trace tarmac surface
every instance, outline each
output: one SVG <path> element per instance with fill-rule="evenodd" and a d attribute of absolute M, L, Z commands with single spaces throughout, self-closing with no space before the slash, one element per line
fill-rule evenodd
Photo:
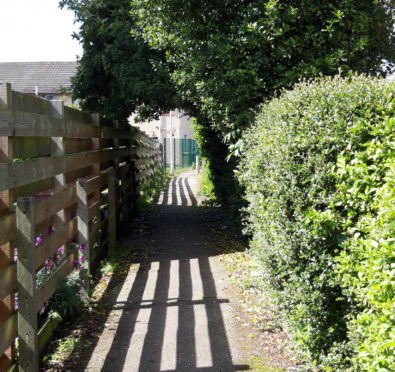
<path fill-rule="evenodd" d="M 250 370 L 249 365 L 244 363 L 246 350 L 243 344 L 245 339 L 233 317 L 232 286 L 222 265 L 215 258 L 215 243 L 212 239 L 212 219 L 216 218 L 215 214 L 198 206 L 199 177 L 190 171 L 171 179 L 152 211 L 148 212 L 148 219 L 152 228 L 144 237 L 144 241 L 147 246 L 147 255 L 136 266 L 131 268 L 125 281 L 119 284 L 120 288 L 115 289 L 109 299 L 112 305 L 106 324 L 89 361 L 84 371 L 169 372 L 195 371 L 200 372 L 224 372 Z"/>

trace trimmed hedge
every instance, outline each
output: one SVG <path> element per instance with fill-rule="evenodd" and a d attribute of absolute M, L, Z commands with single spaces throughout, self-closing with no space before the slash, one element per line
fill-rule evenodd
<path fill-rule="evenodd" d="M 366 325 L 370 323 L 377 332 L 394 334 L 394 320 L 390 314 L 382 324 L 378 309 L 392 307 L 394 272 L 387 268 L 392 264 L 391 249 L 379 240 L 378 247 L 388 255 L 372 255 L 367 241 L 374 238 L 374 234 L 381 234 L 382 240 L 389 239 L 394 229 L 387 224 L 392 217 L 386 212 L 393 201 L 388 195 L 392 169 L 389 165 L 393 150 L 387 143 L 393 141 L 393 129 L 389 130 L 394 112 L 394 86 L 382 80 L 359 76 L 344 79 L 337 77 L 298 83 L 292 91 L 284 92 L 277 98 L 262 106 L 255 123 L 244 135 L 244 150 L 237 173 L 241 184 L 246 188 L 247 210 L 247 228 L 253 236 L 251 246 L 261 260 L 271 288 L 288 320 L 288 325 L 305 356 L 322 368 L 344 370 L 348 368 L 358 370 L 357 364 L 366 366 L 377 356 L 364 356 L 365 342 L 381 343 L 380 337 L 371 337 Z M 382 280 L 371 272 L 371 265 L 377 265 L 378 272 L 385 266 L 386 285 L 375 285 Z M 360 179 L 361 170 L 356 164 L 366 161 L 364 170 L 371 175 L 368 181 Z M 373 151 L 377 143 L 384 144 L 385 150 L 374 156 Z M 377 305 L 377 297 L 388 305 Z M 377 331 L 385 323 L 385 331 Z M 383 361 L 381 368 L 388 368 Z M 367 301 L 368 294 L 374 297 Z M 386 350 L 393 348 L 389 343 Z"/>

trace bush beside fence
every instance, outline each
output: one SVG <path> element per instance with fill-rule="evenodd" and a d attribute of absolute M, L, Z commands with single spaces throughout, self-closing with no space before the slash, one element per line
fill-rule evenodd
<path fill-rule="evenodd" d="M 291 333 L 306 357 L 325 370 L 394 370 L 395 319 L 393 313 L 395 275 L 393 250 L 394 216 L 394 195 L 390 188 L 393 184 L 394 168 L 394 85 L 382 80 L 359 76 L 346 79 L 338 77 L 321 79 L 313 83 L 304 82 L 261 107 L 254 126 L 244 135 L 244 151 L 238 171 L 239 178 L 246 189 L 248 228 L 253 236 L 252 247 L 261 260 L 270 287 L 286 317 Z"/>

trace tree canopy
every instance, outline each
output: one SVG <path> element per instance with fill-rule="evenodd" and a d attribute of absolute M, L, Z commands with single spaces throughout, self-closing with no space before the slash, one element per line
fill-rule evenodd
<path fill-rule="evenodd" d="M 177 106 L 197 119 L 196 128 L 203 155 L 209 158 L 217 195 L 224 204 L 239 191 L 233 180 L 234 159 L 230 164 L 226 160 L 230 152 L 237 155 L 242 145 L 240 141 L 241 133 L 252 123 L 257 105 L 270 98 L 283 88 L 288 89 L 301 79 L 324 75 L 347 74 L 351 71 L 384 75 L 393 69 L 395 57 L 393 20 L 395 15 L 395 8 L 391 0 L 245 0 L 131 0 L 61 0 L 60 4 L 75 11 L 76 19 L 82 22 L 81 30 L 77 37 L 85 49 L 74 82 L 74 95 L 83 99 L 83 107 L 116 118 L 126 119 L 131 112 L 138 110 L 142 117 L 149 117 Z M 386 70 L 383 70 L 383 61 L 387 61 Z"/>
<path fill-rule="evenodd" d="M 91 111 L 98 112 L 107 117 L 116 119 L 125 122 L 132 112 L 136 112 L 143 118 L 152 118 L 165 111 L 175 107 L 176 97 L 175 87 L 170 80 L 168 67 L 165 63 L 165 52 L 152 48 L 137 34 L 131 34 L 131 30 L 136 27 L 135 19 L 130 12 L 130 0 L 60 0 L 60 7 L 67 7 L 75 12 L 75 20 L 81 23 L 80 33 L 73 35 L 83 45 L 83 54 L 79 61 L 76 75 L 73 80 L 73 97 L 82 99 L 82 108 Z"/>
<path fill-rule="evenodd" d="M 166 51 L 167 62 L 173 66 L 172 77 L 182 94 L 221 131 L 222 135 L 231 140 L 238 136 L 238 128 L 242 129 L 250 123 L 252 110 L 265 99 L 281 88 L 289 88 L 301 78 L 336 74 L 341 70 L 344 75 L 351 70 L 373 74 L 380 72 L 383 59 L 394 61 L 393 9 L 386 1 L 363 0 L 309 1 L 287 0 L 134 0 L 132 4 L 133 14 L 137 14 L 145 39 L 155 48 Z"/>

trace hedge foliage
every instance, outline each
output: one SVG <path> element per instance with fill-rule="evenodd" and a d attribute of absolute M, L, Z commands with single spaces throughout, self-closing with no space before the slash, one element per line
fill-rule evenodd
<path fill-rule="evenodd" d="M 395 326 L 393 313 L 394 286 L 394 187 L 394 86 L 382 80 L 359 76 L 345 79 L 338 77 L 298 83 L 293 90 L 286 92 L 262 106 L 255 123 L 243 136 L 244 148 L 237 175 L 246 190 L 248 229 L 253 236 L 252 247 L 261 260 L 271 288 L 288 320 L 288 326 L 307 357 L 320 367 L 330 370 L 380 370 L 392 370 Z"/>

